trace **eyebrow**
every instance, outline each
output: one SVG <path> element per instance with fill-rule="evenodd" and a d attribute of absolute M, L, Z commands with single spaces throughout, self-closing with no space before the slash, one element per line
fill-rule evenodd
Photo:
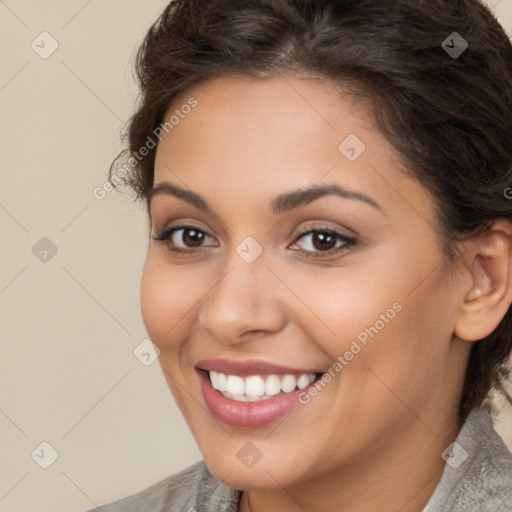
<path fill-rule="evenodd" d="M 360 201 L 370 205 L 384 214 L 382 207 L 373 199 L 365 194 L 355 191 L 346 189 L 337 184 L 331 184 L 293 190 L 279 195 L 270 202 L 270 211 L 275 215 L 290 211 L 297 208 L 308 204 L 322 197 L 334 195 L 346 199 Z M 196 193 L 186 189 L 181 188 L 169 182 L 161 182 L 154 187 L 150 192 L 148 199 L 148 204 L 151 205 L 152 199 L 159 195 L 170 195 L 183 200 L 195 207 L 210 214 L 215 215 L 214 211 L 208 204 L 203 197 Z"/>

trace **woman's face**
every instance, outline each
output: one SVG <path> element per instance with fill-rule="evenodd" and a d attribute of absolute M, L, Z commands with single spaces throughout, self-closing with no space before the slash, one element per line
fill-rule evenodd
<path fill-rule="evenodd" d="M 241 489 L 269 489 L 304 484 L 348 468 L 377 464 L 389 452 L 422 455 L 454 421 L 468 344 L 452 336 L 461 288 L 447 273 L 434 230 L 434 203 L 424 187 L 403 175 L 395 154 L 362 107 L 329 85 L 291 76 L 263 81 L 226 75 L 193 88 L 176 100 L 165 116 L 178 115 L 157 147 L 154 187 L 162 186 L 151 200 L 152 231 L 142 280 L 141 301 L 144 323 L 151 338 L 161 351 L 159 360 L 171 390 L 213 475 L 228 485 Z M 224 393 L 211 387 L 208 369 L 227 375 L 213 378 Z M 172 228 L 179 228 L 164 241 L 152 239 Z M 190 250 L 186 253 L 173 252 L 173 248 Z"/>

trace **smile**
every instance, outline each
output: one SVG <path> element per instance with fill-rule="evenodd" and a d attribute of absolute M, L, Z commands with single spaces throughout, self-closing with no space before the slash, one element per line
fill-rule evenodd
<path fill-rule="evenodd" d="M 201 360 L 195 367 L 199 381 L 199 385 L 206 405 L 215 418 L 230 426 L 252 428 L 260 427 L 275 422 L 290 412 L 301 403 L 299 399 L 299 394 L 304 392 L 322 376 L 323 372 L 309 369 L 296 369 L 259 361 L 216 360 Z"/>
<path fill-rule="evenodd" d="M 298 389 L 302 389 L 315 381 L 319 374 L 313 373 L 304 373 L 297 377 L 292 374 L 287 374 L 280 376 L 275 374 L 267 375 L 254 375 L 243 377 L 236 375 L 228 375 L 212 370 L 208 372 L 209 378 L 213 388 L 221 392 L 223 396 L 229 399 L 237 401 L 246 402 L 264 400 L 268 399 L 275 395 L 292 392 Z"/>

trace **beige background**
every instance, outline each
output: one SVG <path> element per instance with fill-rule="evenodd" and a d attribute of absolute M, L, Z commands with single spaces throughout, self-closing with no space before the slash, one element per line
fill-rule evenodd
<path fill-rule="evenodd" d="M 0 29 L 2 49 L 0 56 L 0 223 L 2 262 L 0 270 L 1 350 L 0 429 L 0 512 L 79 512 L 138 491 L 202 458 L 169 392 L 157 362 L 145 367 L 132 352 L 147 337 L 140 314 L 139 285 L 146 245 L 145 214 L 128 196 L 110 191 L 103 200 L 94 199 L 92 190 L 105 182 L 108 165 L 120 148 L 119 134 L 132 109 L 136 93 L 131 71 L 134 51 L 149 26 L 166 4 L 165 0 L 0 1 Z M 58 42 L 58 49 L 45 60 L 30 45 L 45 30 Z M 491 1 L 507 32 L 512 35 L 512 0 Z M 512 448 L 512 411 L 501 401 L 498 405 L 503 408 L 498 429 Z M 37 465 L 50 461 L 51 450 L 39 444 L 46 440 L 58 453 L 58 459 L 46 470 Z M 56 254 L 40 252 L 48 248 L 42 238 L 46 236 L 57 249 Z M 31 251 L 38 241 L 41 245 L 38 257 Z M 46 51 L 52 42 L 45 39 Z"/>

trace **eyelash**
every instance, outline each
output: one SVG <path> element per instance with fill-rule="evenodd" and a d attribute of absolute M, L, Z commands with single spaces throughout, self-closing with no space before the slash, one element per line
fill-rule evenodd
<path fill-rule="evenodd" d="M 300 238 L 313 233 L 326 233 L 335 236 L 344 243 L 340 246 L 326 251 L 320 251 L 316 252 L 299 249 L 297 251 L 310 258 L 318 258 L 331 257 L 344 251 L 349 250 L 357 245 L 357 241 L 353 238 L 345 236 L 330 228 L 319 227 L 314 229 L 306 229 L 299 233 L 292 245 L 294 245 Z M 198 252 L 205 247 L 195 249 L 187 249 L 170 246 L 169 240 L 176 231 L 191 229 L 210 236 L 205 231 L 191 225 L 182 225 L 167 229 L 161 232 L 151 239 L 167 244 L 169 250 L 175 253 L 185 256 L 192 253 Z"/>

